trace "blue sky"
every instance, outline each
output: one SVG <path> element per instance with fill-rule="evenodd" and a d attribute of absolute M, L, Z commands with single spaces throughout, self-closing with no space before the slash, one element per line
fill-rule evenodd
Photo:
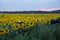
<path fill-rule="evenodd" d="M 22 10 L 32 10 L 37 9 L 50 8 L 60 8 L 60 0 L 0 0 L 0 10 L 10 10 L 8 11 L 16 10 L 14 11 L 19 10 L 21 11 Z"/>

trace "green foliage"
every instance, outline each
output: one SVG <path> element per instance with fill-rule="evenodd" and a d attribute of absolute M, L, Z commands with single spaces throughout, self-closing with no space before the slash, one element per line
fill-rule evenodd
<path fill-rule="evenodd" d="M 41 24 L 37 23 L 33 26 L 35 27 L 31 27 L 27 30 L 26 30 L 23 28 L 16 30 L 9 32 L 11 33 L 0 35 L 0 39 L 3 40 L 60 40 L 60 25 L 58 24 L 44 24 L 46 23 Z"/>

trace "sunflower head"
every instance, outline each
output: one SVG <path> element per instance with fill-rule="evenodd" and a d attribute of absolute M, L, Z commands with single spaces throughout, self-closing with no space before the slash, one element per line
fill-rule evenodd
<path fill-rule="evenodd" d="M 0 30 L 0 34 L 4 34 L 6 32 L 4 30 Z"/>
<path fill-rule="evenodd" d="M 7 28 L 5 28 L 4 31 L 4 33 L 9 33 L 9 29 Z"/>

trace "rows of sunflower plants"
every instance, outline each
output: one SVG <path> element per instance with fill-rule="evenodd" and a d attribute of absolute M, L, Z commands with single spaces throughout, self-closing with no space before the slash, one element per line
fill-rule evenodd
<path fill-rule="evenodd" d="M 20 28 L 23 28 L 25 26 L 33 26 L 36 22 L 39 23 L 49 23 L 50 18 L 51 19 L 55 19 L 60 16 L 59 14 L 0 14 L 0 34 L 8 33 L 9 31 L 16 30 Z"/>
<path fill-rule="evenodd" d="M 59 31 L 58 30 L 60 29 L 58 29 L 60 25 L 58 24 L 59 25 L 53 24 L 54 25 L 50 24 L 49 20 L 58 18 L 59 16 L 60 18 L 60 14 L 0 14 L 0 39 L 3 40 L 57 40 L 58 39 L 59 40 L 60 35 L 59 37 L 58 33 L 59 35 Z M 57 31 L 58 31 L 58 32 L 57 33 Z"/>
<path fill-rule="evenodd" d="M 9 32 L 11 33 L 4 34 L 0 34 L 0 40 L 60 40 L 60 25 L 58 24 L 48 24 L 42 23 L 44 24 L 35 23 L 35 24 L 32 28 L 31 26 L 27 27 L 25 26 L 25 28 L 20 28 L 16 30 Z M 25 29 L 27 28 L 28 30 Z"/>

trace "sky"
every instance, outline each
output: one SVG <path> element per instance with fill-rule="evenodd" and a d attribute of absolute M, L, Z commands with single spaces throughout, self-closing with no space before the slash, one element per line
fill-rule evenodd
<path fill-rule="evenodd" d="M 60 7 L 60 0 L 0 0 L 0 11 L 26 11 L 35 10 L 38 9 L 36 10 L 41 9 L 59 9 Z"/>

